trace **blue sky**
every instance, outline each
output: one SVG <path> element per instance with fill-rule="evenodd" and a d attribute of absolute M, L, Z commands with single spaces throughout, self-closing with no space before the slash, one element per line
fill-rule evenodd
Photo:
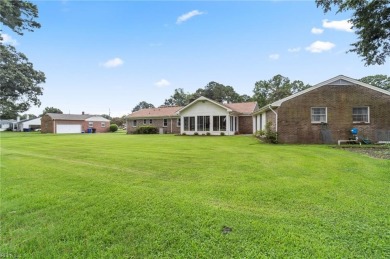
<path fill-rule="evenodd" d="M 7 42 L 16 45 L 17 49 L 26 54 L 36 69 L 45 72 L 47 79 L 44 88 L 41 107 L 34 107 L 27 113 L 40 114 L 46 106 L 59 108 L 65 113 L 79 114 L 83 111 L 90 114 L 106 114 L 110 111 L 112 116 L 120 116 L 130 113 L 133 107 L 141 101 L 146 101 L 158 106 L 178 88 L 182 88 L 187 92 L 192 92 L 212 81 L 233 86 L 237 93 L 251 95 L 256 81 L 267 80 L 278 74 L 310 84 L 316 84 L 341 74 L 357 79 L 374 74 L 389 74 L 390 65 L 365 67 L 360 57 L 353 53 L 345 53 L 356 40 L 356 36 L 348 24 L 349 13 L 325 14 L 311 1 L 122 1 L 32 1 L 38 6 L 41 29 L 19 36 L 4 28 L 3 33 Z"/>

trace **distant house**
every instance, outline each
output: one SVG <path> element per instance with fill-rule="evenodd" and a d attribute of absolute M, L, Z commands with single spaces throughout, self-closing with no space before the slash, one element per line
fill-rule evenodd
<path fill-rule="evenodd" d="M 145 109 L 140 110 L 133 113 L 128 116 L 127 125 L 127 133 L 133 133 L 138 126 L 151 125 L 159 128 L 160 133 L 184 133 L 188 135 L 203 134 L 219 135 L 222 133 L 226 135 L 233 135 L 237 133 L 248 134 L 252 134 L 252 113 L 256 111 L 258 107 L 256 102 L 238 103 L 223 104 L 204 97 L 200 97 L 184 107 L 174 106 L 176 107 L 164 107 Z"/>
<path fill-rule="evenodd" d="M 270 122 L 274 131 L 278 131 L 278 141 L 281 143 L 336 143 L 340 140 L 347 140 L 352 137 L 351 128 L 358 128 L 358 136 L 375 141 L 390 141 L 390 92 L 353 79 L 342 75 L 335 77 L 295 94 L 265 106 L 253 113 L 253 132 L 260 130 L 264 130 L 266 123 Z"/>
<path fill-rule="evenodd" d="M 0 120 L 0 131 L 12 130 L 14 126 L 14 123 L 16 123 L 16 120 Z"/>
<path fill-rule="evenodd" d="M 109 132 L 110 120 L 104 118 L 100 116 L 81 114 L 82 115 L 72 114 L 64 114 L 48 113 L 43 115 L 41 121 L 41 133 L 71 133 L 94 132 L 98 133 L 103 132 Z"/>
<path fill-rule="evenodd" d="M 38 118 L 21 120 L 16 122 L 14 128 L 15 131 L 28 131 L 37 129 L 41 128 L 41 119 L 39 116 Z"/>

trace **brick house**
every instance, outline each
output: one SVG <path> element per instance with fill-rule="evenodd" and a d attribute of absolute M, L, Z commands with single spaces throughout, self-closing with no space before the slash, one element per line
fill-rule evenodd
<path fill-rule="evenodd" d="M 82 115 L 72 114 L 64 114 L 48 113 L 41 117 L 41 133 L 54 133 L 58 134 L 63 133 L 80 133 L 92 131 L 97 133 L 108 132 L 110 125 L 110 120 L 104 118 L 100 116 L 81 114 Z"/>
<path fill-rule="evenodd" d="M 179 106 L 171 107 L 163 107 L 139 110 L 129 115 L 127 123 L 127 132 L 132 133 L 138 127 L 144 125 L 151 125 L 159 128 L 160 133 L 176 133 L 191 135 L 197 133 L 200 135 L 209 133 L 212 135 L 219 135 L 222 133 L 226 135 L 233 135 L 237 132 L 244 134 L 252 134 L 252 113 L 258 109 L 256 102 L 238 103 L 222 104 L 205 97 L 200 97 L 183 108 Z"/>
<path fill-rule="evenodd" d="M 260 130 L 264 130 L 267 122 L 271 122 L 273 130 L 278 132 L 278 142 L 283 143 L 336 143 L 340 140 L 347 140 L 352 137 L 351 128 L 357 128 L 359 137 L 369 139 L 374 142 L 381 141 L 390 141 L 390 92 L 353 79 L 342 75 L 340 75 L 313 86 L 305 90 L 270 104 L 263 107 L 253 114 L 253 132 Z"/>

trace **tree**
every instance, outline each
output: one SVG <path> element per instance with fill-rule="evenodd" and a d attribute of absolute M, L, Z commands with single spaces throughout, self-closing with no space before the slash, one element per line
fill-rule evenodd
<path fill-rule="evenodd" d="M 368 76 L 364 77 L 358 80 L 360 81 L 371 85 L 374 86 L 390 91 L 390 77 L 385 75 L 382 75 L 378 74 L 380 75 Z"/>
<path fill-rule="evenodd" d="M 54 113 L 63 114 L 63 113 L 60 109 L 52 107 L 46 107 L 43 111 L 41 116 L 45 115 L 47 113 Z"/>
<path fill-rule="evenodd" d="M 174 94 L 168 99 L 165 99 L 164 105 L 171 106 L 184 106 L 188 104 L 189 104 L 190 96 L 190 94 L 184 92 L 183 88 L 179 88 L 174 90 Z"/>
<path fill-rule="evenodd" d="M 155 108 L 153 104 L 145 102 L 146 101 L 141 101 L 140 103 L 133 108 L 132 112 L 133 112 L 143 109 L 151 108 Z"/>
<path fill-rule="evenodd" d="M 355 52 L 362 57 L 366 65 L 383 65 L 390 54 L 390 0 L 375 0 L 371 1 L 365 0 L 316 0 L 317 7 L 321 7 L 325 13 L 329 12 L 333 7 L 337 7 L 337 13 L 348 11 L 352 11 L 352 17 L 350 20 L 358 37 L 358 41 L 351 44 L 352 48 L 348 52 Z"/>
<path fill-rule="evenodd" d="M 17 52 L 14 46 L 4 44 L 1 35 L 2 30 L 0 30 L 0 115 L 2 118 L 9 115 L 26 111 L 33 105 L 41 106 L 38 98 L 42 93 L 43 88 L 38 85 L 44 83 L 46 78 L 43 72 L 34 70 L 32 63 L 28 61 L 27 57 L 23 53 Z M 32 31 L 41 25 L 34 20 L 38 17 L 38 11 L 35 5 L 26 1 L 18 0 L 0 0 L 0 22 L 18 34 L 23 36 L 23 30 Z"/>
<path fill-rule="evenodd" d="M 34 119 L 38 117 L 37 116 L 33 114 L 24 114 L 20 116 L 20 120 L 24 120 L 28 118 L 27 117 L 30 119 Z"/>
<path fill-rule="evenodd" d="M 237 93 L 235 91 L 233 87 L 231 86 L 226 86 L 222 84 L 212 81 L 211 80 L 204 88 L 200 88 L 194 93 L 192 97 L 194 98 L 198 98 L 199 96 L 203 96 L 213 100 L 221 103 L 225 102 L 230 103 L 236 102 L 240 102 L 242 101 L 241 96 Z"/>
<path fill-rule="evenodd" d="M 262 107 L 268 104 L 278 100 L 284 98 L 310 87 L 310 85 L 305 85 L 302 81 L 296 80 L 291 82 L 289 78 L 281 75 L 277 75 L 268 81 L 264 80 L 258 81 L 255 83 L 253 99 L 258 102 L 259 107 Z"/>
<path fill-rule="evenodd" d="M 111 123 L 114 124 L 118 125 L 119 127 L 123 127 L 125 125 L 126 121 L 126 117 L 125 115 L 121 117 L 115 117 L 111 119 Z"/>
<path fill-rule="evenodd" d="M 101 116 L 106 119 L 111 120 L 112 118 L 112 117 L 106 114 L 102 114 Z"/>

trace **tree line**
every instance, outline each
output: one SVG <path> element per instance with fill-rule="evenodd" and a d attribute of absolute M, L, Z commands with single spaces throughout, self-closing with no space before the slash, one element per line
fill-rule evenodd
<path fill-rule="evenodd" d="M 185 106 L 199 97 L 203 96 L 221 103 L 253 102 L 257 102 L 259 107 L 261 107 L 311 87 L 312 86 L 299 80 L 292 81 L 287 77 L 278 74 L 267 80 L 261 80 L 256 82 L 251 96 L 245 94 L 241 95 L 236 92 L 232 86 L 228 85 L 227 86 L 213 81 L 209 83 L 203 88 L 199 88 L 193 93 L 185 92 L 183 88 L 179 88 L 175 89 L 173 94 L 167 99 L 164 102 L 161 106 Z M 385 75 L 375 75 L 364 77 L 358 80 L 365 83 L 390 91 L 390 77 Z M 154 105 L 145 101 L 140 101 L 132 110 L 132 112 L 147 108 L 155 108 Z"/>

